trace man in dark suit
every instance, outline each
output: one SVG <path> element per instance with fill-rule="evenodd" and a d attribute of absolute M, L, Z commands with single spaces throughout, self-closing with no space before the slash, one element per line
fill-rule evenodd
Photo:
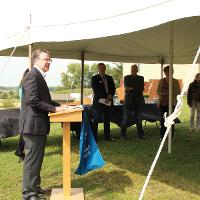
<path fill-rule="evenodd" d="M 104 63 L 99 63 L 97 67 L 99 73 L 96 75 L 92 77 L 91 84 L 93 91 L 94 96 L 93 97 L 93 109 L 94 113 L 93 124 L 93 131 L 95 139 L 97 140 L 98 124 L 100 120 L 102 115 L 103 115 L 104 129 L 104 138 L 107 140 L 113 140 L 110 135 L 110 114 L 111 108 L 113 104 L 113 97 L 115 93 L 115 85 L 112 77 L 106 74 L 105 75 L 106 67 Z"/>
<path fill-rule="evenodd" d="M 22 87 L 22 102 L 20 114 L 19 131 L 23 136 L 25 143 L 25 157 L 23 167 L 23 177 L 22 196 L 23 200 L 39 200 L 46 199 L 39 196 L 40 194 L 44 194 L 45 192 L 40 185 L 41 183 L 40 172 L 43 160 L 43 159 L 48 132 L 49 134 L 50 126 L 48 114 L 50 112 L 57 112 L 65 110 L 64 106 L 61 106 L 57 103 L 52 101 L 50 95 L 48 87 L 45 80 L 45 74 L 49 69 L 51 61 L 50 56 L 48 51 L 44 49 L 42 50 L 38 49 L 33 52 L 32 57 L 33 67 L 26 75 L 23 82 Z"/>
<path fill-rule="evenodd" d="M 130 117 L 131 112 L 133 111 L 135 112 L 137 131 L 138 135 L 140 139 L 143 139 L 144 133 L 142 126 L 142 120 L 141 118 L 143 109 L 144 101 L 143 93 L 144 89 L 144 77 L 142 76 L 137 75 L 138 70 L 138 66 L 135 64 L 131 66 L 131 74 L 124 77 L 125 97 L 125 99 L 123 109 L 123 118 L 121 126 L 121 139 L 126 139 L 126 132 L 128 121 Z"/>

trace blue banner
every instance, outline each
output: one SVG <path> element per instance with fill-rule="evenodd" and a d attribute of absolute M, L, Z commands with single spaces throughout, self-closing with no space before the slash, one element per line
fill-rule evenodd
<path fill-rule="evenodd" d="M 80 141 L 80 162 L 78 167 L 75 173 L 79 175 L 82 175 L 92 170 L 94 170 L 102 167 L 105 165 L 105 161 L 104 161 L 100 152 L 97 145 L 93 135 L 91 127 L 88 119 L 88 115 L 86 109 L 84 112 L 84 117 L 81 130 Z"/>

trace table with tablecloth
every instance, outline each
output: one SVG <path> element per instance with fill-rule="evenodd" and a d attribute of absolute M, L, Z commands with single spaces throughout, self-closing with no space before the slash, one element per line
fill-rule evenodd
<path fill-rule="evenodd" d="M 18 131 L 18 127 L 19 119 L 20 109 L 3 109 L 1 110 L 0 111 L 0 139 L 15 136 L 19 133 Z M 155 122 L 160 121 L 160 111 L 157 106 L 155 102 L 150 104 L 145 104 L 144 107 L 142 115 L 142 120 L 143 120 L 151 122 Z M 110 122 L 117 124 L 120 128 L 121 124 L 123 115 L 123 105 L 116 105 L 112 107 L 111 112 L 111 117 Z M 81 128 L 81 122 L 73 122 L 75 123 L 71 123 L 71 131 L 74 132 L 79 135 Z M 92 106 L 90 105 L 83 105 L 84 109 L 87 109 L 90 117 L 91 122 L 93 118 L 93 113 Z M 135 124 L 135 119 L 134 112 L 132 112 L 128 124 L 129 127 Z M 177 118 L 176 122 L 180 122 Z M 101 118 L 100 122 L 104 121 Z"/>
<path fill-rule="evenodd" d="M 158 108 L 156 103 L 151 103 L 153 104 L 145 104 L 143 108 L 142 119 L 143 120 L 147 121 L 152 122 L 160 121 L 160 112 L 159 108 Z M 116 105 L 111 108 L 111 116 L 110 120 L 111 122 L 117 124 L 120 128 L 123 116 L 123 105 Z M 129 127 L 135 124 L 136 120 L 135 119 L 135 115 L 133 110 L 129 119 L 128 124 Z M 92 121 L 93 115 L 93 111 L 91 105 L 84 105 L 84 108 L 88 110 L 89 112 L 90 118 Z M 103 115 L 102 118 L 100 120 L 101 123 L 103 120 Z"/>

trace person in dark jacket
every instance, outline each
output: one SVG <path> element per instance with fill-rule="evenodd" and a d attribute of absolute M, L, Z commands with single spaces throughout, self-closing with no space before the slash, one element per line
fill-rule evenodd
<path fill-rule="evenodd" d="M 126 131 L 129 119 L 132 111 L 134 111 L 136 119 L 137 133 L 140 139 L 143 139 L 144 135 L 144 133 L 142 125 L 142 114 L 144 103 L 144 98 L 143 94 L 144 88 L 144 77 L 142 76 L 137 75 L 138 71 L 138 66 L 135 64 L 131 66 L 131 74 L 124 77 L 125 97 L 125 99 L 123 109 L 123 118 L 121 126 L 121 134 L 120 138 L 122 139 L 126 139 Z"/>
<path fill-rule="evenodd" d="M 22 93 L 20 117 L 19 126 L 19 130 L 20 134 L 23 134 L 23 138 L 25 143 L 25 156 L 23 166 L 23 177 L 22 196 L 23 200 L 40 200 L 45 199 L 37 195 L 46 193 L 41 187 L 41 183 L 40 172 L 42 165 L 43 160 L 46 141 L 49 133 L 50 128 L 50 124 L 48 114 L 50 112 L 57 112 L 65 110 L 65 107 L 57 103 L 52 101 L 51 98 L 48 87 L 45 80 L 45 74 L 49 69 L 51 61 L 49 53 L 46 49 L 38 49 L 33 52 L 32 57 L 33 67 L 26 75 L 23 81 L 22 86 Z"/>
<path fill-rule="evenodd" d="M 190 108 L 190 132 L 192 132 L 196 130 L 199 131 L 200 129 L 200 73 L 197 73 L 193 82 L 191 82 L 188 89 L 187 98 L 187 103 Z M 196 127 L 195 124 L 194 119 L 196 114 Z"/>
<path fill-rule="evenodd" d="M 105 73 L 106 69 L 106 65 L 103 63 L 99 63 L 97 67 L 98 69 L 98 74 L 93 76 L 91 80 L 91 86 L 93 90 L 93 103 L 92 107 L 94 112 L 94 116 L 92 125 L 93 127 L 93 133 L 96 140 L 97 140 L 98 124 L 100 121 L 102 115 L 103 115 L 104 131 L 104 136 L 105 140 L 113 140 L 110 135 L 110 114 L 113 103 L 113 97 L 115 93 L 115 85 L 112 77 L 106 74 Z"/>

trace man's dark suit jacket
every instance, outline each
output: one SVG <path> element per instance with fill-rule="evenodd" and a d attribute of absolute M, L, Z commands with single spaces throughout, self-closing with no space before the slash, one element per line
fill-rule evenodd
<path fill-rule="evenodd" d="M 99 99 L 102 98 L 106 98 L 108 94 L 111 94 L 113 97 L 115 93 L 115 85 L 112 77 L 106 74 L 105 76 L 107 79 L 108 89 L 108 93 L 106 93 L 105 87 L 102 79 L 100 75 L 98 74 L 94 76 L 93 76 L 91 81 L 91 85 L 93 90 L 94 95 L 93 100 L 93 108 L 100 108 L 104 107 L 104 105 L 100 103 L 99 104 Z"/>
<path fill-rule="evenodd" d="M 59 104 L 55 102 L 52 101 L 51 98 L 47 84 L 42 75 L 37 68 L 33 67 L 31 71 L 25 76 L 22 87 L 22 102 L 20 116 L 19 129 L 20 133 L 34 134 L 39 135 L 47 135 L 49 132 L 50 128 L 50 124 L 48 114 L 50 112 L 55 112 L 55 106 L 59 106 Z"/>
<path fill-rule="evenodd" d="M 143 95 L 144 87 L 144 78 L 143 76 L 135 75 L 137 76 L 128 75 L 124 77 L 124 87 L 134 87 L 132 88 L 134 89 L 129 92 L 125 92 L 125 98 L 124 105 L 127 106 L 136 105 L 134 106 L 139 106 L 144 104 L 144 99 Z"/>

